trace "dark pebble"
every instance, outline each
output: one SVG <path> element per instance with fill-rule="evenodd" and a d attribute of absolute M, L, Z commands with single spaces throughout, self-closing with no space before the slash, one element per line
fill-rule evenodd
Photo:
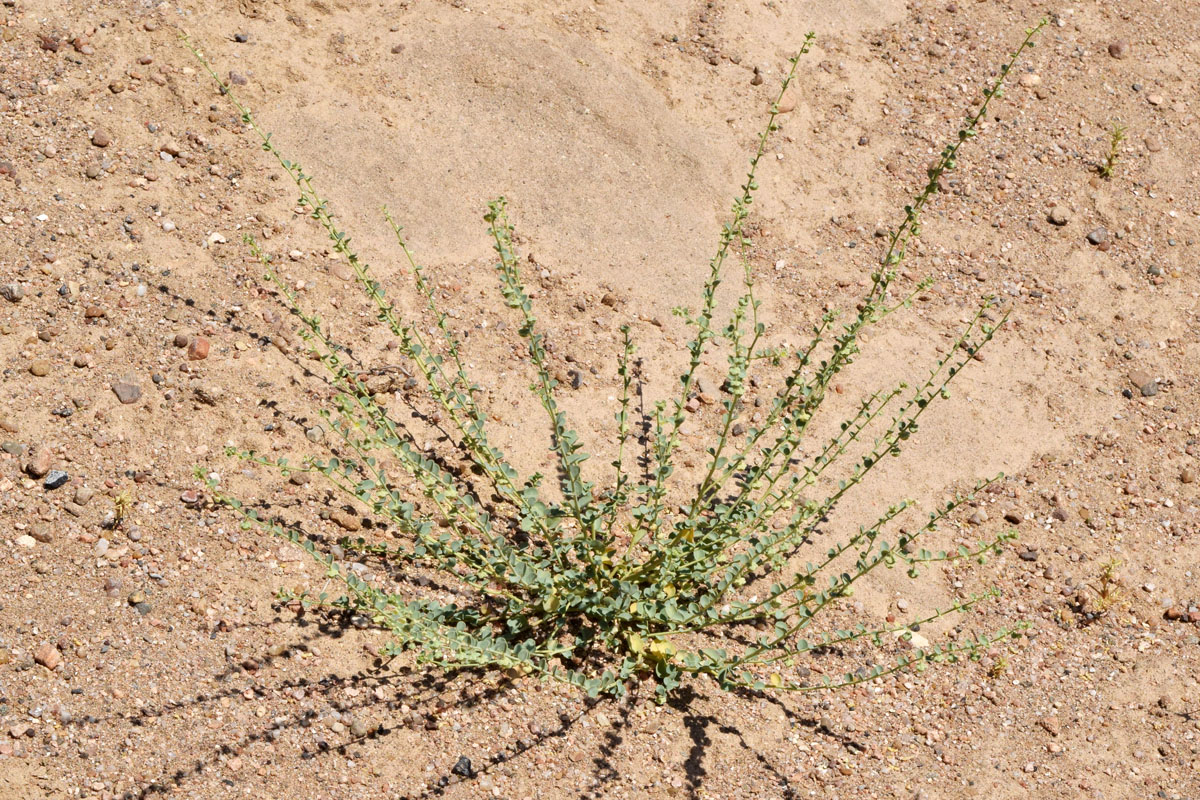
<path fill-rule="evenodd" d="M 64 485 L 69 479 L 68 473 L 60 470 L 51 470 L 47 475 L 44 484 L 44 488 L 51 490 L 56 489 Z"/>
<path fill-rule="evenodd" d="M 1034 550 L 1025 550 L 1020 553 L 1019 556 L 1022 560 L 1030 562 L 1036 561 L 1038 557 L 1038 553 Z"/>
<path fill-rule="evenodd" d="M 474 777 L 474 772 L 470 759 L 465 756 L 460 756 L 451 770 L 453 774 L 468 778 Z"/>

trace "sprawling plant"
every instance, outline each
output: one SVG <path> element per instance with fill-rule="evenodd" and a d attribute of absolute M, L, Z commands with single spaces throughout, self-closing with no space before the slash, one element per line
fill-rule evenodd
<path fill-rule="evenodd" d="M 864 332 L 927 288 L 924 281 L 908 296 L 892 297 L 898 266 L 921 229 L 921 215 L 984 115 L 1039 27 L 1031 29 L 939 158 L 893 232 L 852 318 L 820 317 L 806 346 L 767 348 L 755 292 L 746 231 L 759 166 L 800 58 L 811 48 L 812 34 L 791 62 L 709 267 L 698 313 L 678 310 L 693 331 L 676 398 L 638 413 L 634 349 L 628 326 L 617 359 L 616 456 L 605 484 L 561 409 L 548 346 L 523 281 L 504 198 L 491 202 L 486 217 L 502 299 L 515 316 L 533 377 L 531 390 L 545 413 L 557 474 L 522 476 L 493 441 L 458 339 L 436 301 L 436 292 L 389 213 L 385 213 L 426 310 L 421 323 L 403 319 L 299 164 L 289 161 L 222 83 L 242 119 L 298 186 L 301 204 L 327 234 L 392 335 L 444 437 L 443 446 L 423 447 L 367 384 L 364 372 L 317 315 L 306 310 L 257 243 L 247 240 L 337 396 L 323 414 L 334 435 L 330 457 L 291 463 L 246 450 L 231 453 L 283 473 L 317 473 L 392 530 L 392 539 L 344 541 L 341 550 L 324 547 L 278 519 L 268 519 L 208 481 L 215 497 L 242 515 L 244 527 L 258 526 L 305 548 L 347 590 L 340 596 L 303 597 L 304 601 L 361 612 L 392 634 L 389 652 L 415 651 L 421 661 L 447 669 L 499 668 L 564 680 L 594 695 L 623 693 L 639 681 L 651 681 L 663 699 L 687 676 L 709 675 L 722 687 L 806 691 L 854 685 L 900 671 L 976 655 L 1013 631 L 958 635 L 936 646 L 911 635 L 923 624 L 971 609 L 993 592 L 968 596 L 905 621 L 849 624 L 846 597 L 876 569 L 900 566 L 913 579 L 931 565 L 983 559 L 1014 535 L 1008 530 L 974 546 L 930 553 L 921 542 L 973 495 L 956 495 L 913 523 L 908 500 L 823 547 L 828 518 L 885 458 L 898 455 L 924 415 L 995 331 L 988 300 L 921 380 L 872 394 L 829 436 L 804 449 L 818 434 L 809 430 L 836 377 L 858 355 Z M 682 430 L 698 391 L 698 370 L 716 347 L 727 359 L 716 432 L 699 473 L 677 479 Z M 434 581 L 364 581 L 341 557 L 347 548 Z M 743 424 L 756 366 L 782 377 L 782 387 L 746 428 Z M 716 322 L 718 289 L 731 259 L 742 262 L 742 289 L 725 325 Z M 832 654 L 859 666 L 834 678 L 822 656 Z"/>

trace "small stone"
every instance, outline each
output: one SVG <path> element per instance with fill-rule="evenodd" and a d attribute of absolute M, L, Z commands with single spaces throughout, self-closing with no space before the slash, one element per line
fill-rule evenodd
<path fill-rule="evenodd" d="M 451 772 L 456 775 L 466 778 L 471 778 L 475 775 L 470 759 L 465 756 L 460 756 L 452 768 Z"/>
<path fill-rule="evenodd" d="M 898 599 L 895 603 L 897 609 L 901 611 L 906 611 L 909 607 L 909 602 L 905 599 Z"/>
<path fill-rule="evenodd" d="M 36 546 L 37 542 L 33 537 L 27 534 L 24 534 L 16 538 L 16 542 L 18 546 L 23 547 L 27 549 L 31 549 Z"/>
<path fill-rule="evenodd" d="M 1061 727 L 1059 719 L 1056 716 L 1052 715 L 1043 718 L 1039 720 L 1039 725 L 1052 736 L 1057 737 L 1061 731 Z"/>
<path fill-rule="evenodd" d="M 147 601 L 147 596 L 140 590 L 130 594 L 127 599 L 128 603 L 132 606 L 136 606 Z"/>
<path fill-rule="evenodd" d="M 111 385 L 112 390 L 122 404 L 131 404 L 137 402 L 140 398 L 142 394 L 140 386 L 126 382 L 116 382 Z"/>
<path fill-rule="evenodd" d="M 1067 207 L 1060 205 L 1056 205 L 1049 211 L 1048 218 L 1050 222 L 1057 226 L 1065 226 L 1070 221 L 1071 215 L 1070 211 Z"/>
<path fill-rule="evenodd" d="M 176 223 L 169 219 L 166 219 L 161 222 L 161 228 L 163 231 L 168 233 L 173 232 L 177 229 Z"/>
<path fill-rule="evenodd" d="M 371 728 L 367 723 L 361 720 L 354 720 L 350 726 L 350 731 L 351 735 L 357 738 L 362 738 L 371 733 Z"/>
<path fill-rule="evenodd" d="M 1144 142 L 1144 144 L 1148 152 L 1155 153 L 1162 150 L 1162 141 L 1155 137 L 1147 137 Z"/>
<path fill-rule="evenodd" d="M 1020 559 L 1029 562 L 1035 562 L 1038 558 L 1038 554 L 1036 550 L 1030 549 L 1026 549 L 1019 554 Z"/>
<path fill-rule="evenodd" d="M 52 464 L 53 454 L 47 446 L 38 447 L 38 449 L 30 460 L 25 464 L 24 469 L 27 474 L 34 478 L 42 478 L 49 472 Z"/>
<path fill-rule="evenodd" d="M 195 337 L 189 344 L 187 354 L 189 360 L 202 360 L 208 357 L 210 347 L 210 343 L 205 337 Z"/>
<path fill-rule="evenodd" d="M 182 503 L 189 506 L 193 506 L 199 503 L 200 499 L 200 494 L 195 490 L 189 489 L 181 493 L 180 498 Z"/>
<path fill-rule="evenodd" d="M 51 470 L 46 477 L 43 485 L 46 490 L 53 490 L 61 487 L 70 479 L 69 474 L 61 470 Z"/>
<path fill-rule="evenodd" d="M 1165 101 L 1165 99 L 1161 94 L 1154 93 L 1147 95 L 1147 100 L 1151 105 L 1156 106 L 1162 105 Z"/>
<path fill-rule="evenodd" d="M 1035 73 L 1026 73 L 1020 76 L 1018 83 L 1023 87 L 1028 88 L 1034 88 L 1041 84 L 1042 80 L 1040 76 Z"/>
<path fill-rule="evenodd" d="M 183 333 L 179 333 L 174 337 L 173 342 L 174 346 L 178 348 L 183 348 L 188 346 L 189 342 L 189 337 Z"/>
<path fill-rule="evenodd" d="M 1102 226 L 1094 229 L 1086 237 L 1088 242 L 1094 245 L 1100 245 L 1104 243 L 1108 240 L 1108 231 Z"/>
<path fill-rule="evenodd" d="M 93 552 L 96 557 L 103 557 L 108 552 L 110 545 L 109 539 L 100 538 L 95 543 L 93 547 Z"/>
<path fill-rule="evenodd" d="M 316 443 L 321 441 L 324 437 L 324 429 L 320 426 L 312 426 L 305 431 L 306 438 L 310 441 Z"/>
<path fill-rule="evenodd" d="M 107 148 L 112 142 L 111 135 L 103 128 L 97 128 L 93 133 L 91 140 L 93 145 L 100 148 Z"/>
<path fill-rule="evenodd" d="M 43 377 L 49 374 L 50 370 L 50 363 L 43 359 L 32 362 L 29 368 L 29 372 L 36 377 Z"/>
<path fill-rule="evenodd" d="M 1123 59 L 1128 56 L 1130 48 L 1128 41 L 1123 39 L 1114 41 L 1108 45 L 1108 51 L 1111 57 L 1115 59 Z"/>
<path fill-rule="evenodd" d="M 25 295 L 25 291 L 21 284 L 14 282 L 0 286 L 0 295 L 6 300 L 13 303 L 17 303 L 21 301 Z"/>
<path fill-rule="evenodd" d="M 973 525 L 980 525 L 988 521 L 989 517 L 984 509 L 979 509 L 968 518 L 968 522 Z"/>
<path fill-rule="evenodd" d="M 95 493 L 93 489 L 85 486 L 78 486 L 74 494 L 74 502 L 81 506 L 87 505 L 94 496 Z"/>
<path fill-rule="evenodd" d="M 21 455 L 25 449 L 25 445 L 19 442 L 12 440 L 6 440 L 0 443 L 0 450 L 10 455 L 17 456 Z"/>
<path fill-rule="evenodd" d="M 123 80 L 115 80 L 109 83 L 109 88 L 112 93 L 118 94 L 124 91 L 127 87 Z"/>
<path fill-rule="evenodd" d="M 51 642 L 43 642 L 34 651 L 34 661 L 51 671 L 55 670 L 61 663 L 62 660 L 60 651 Z"/>
<path fill-rule="evenodd" d="M 94 180 L 100 178 L 103 174 L 103 172 L 99 166 L 91 163 L 85 170 L 86 177 Z"/>
<path fill-rule="evenodd" d="M 32 526 L 29 535 L 38 542 L 43 543 L 50 543 L 53 538 L 51 531 L 48 525 L 40 523 Z"/>
<path fill-rule="evenodd" d="M 105 310 L 98 306 L 94 305 L 89 305 L 85 311 L 85 318 L 90 319 L 102 318 L 106 316 Z"/>
<path fill-rule="evenodd" d="M 247 78 L 241 73 L 234 71 L 229 71 L 229 81 L 231 84 L 241 86 L 247 84 Z"/>
<path fill-rule="evenodd" d="M 1020 525 L 1023 521 L 1021 515 L 1014 511 L 1009 511 L 1004 514 L 1004 521 L 1015 526 Z"/>
<path fill-rule="evenodd" d="M 1196 479 L 1196 473 L 1189 467 L 1185 467 L 1180 473 L 1179 478 L 1180 482 L 1186 484 L 1194 483 Z"/>

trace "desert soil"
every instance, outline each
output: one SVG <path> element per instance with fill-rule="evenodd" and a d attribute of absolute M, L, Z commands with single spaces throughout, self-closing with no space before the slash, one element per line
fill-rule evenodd
<path fill-rule="evenodd" d="M 366 798 L 1200 798 L 1200 462 L 1200 175 L 1200 5 L 1189 2 L 1078 3 L 860 0 L 523 3 L 512 0 L 109 2 L 5 0 L 0 8 L 0 440 L 0 798 Z M 610 455 L 618 326 L 632 324 L 651 400 L 672 386 L 688 331 L 670 309 L 695 304 L 718 231 L 790 54 L 815 30 L 762 168 L 749 251 L 771 342 L 797 344 L 824 308 L 851 309 L 926 167 L 1031 23 L 1051 20 L 926 215 L 924 237 L 905 262 L 902 289 L 929 275 L 938 282 L 876 331 L 833 399 L 842 404 L 924 369 L 986 294 L 1010 320 L 907 451 L 864 488 L 849 521 L 907 495 L 928 503 L 980 477 L 1007 474 L 950 532 L 971 539 L 1015 526 L 1021 538 L 985 566 L 932 571 L 918 584 L 891 573 L 854 598 L 847 618 L 874 621 L 993 584 L 1003 591 L 956 632 L 1029 622 L 1027 633 L 973 662 L 888 678 L 844 692 L 780 697 L 724 694 L 705 681 L 662 708 L 649 695 L 592 704 L 565 687 L 496 675 L 443 677 L 377 658 L 384 632 L 276 603 L 278 588 L 322 589 L 322 573 L 291 546 L 239 528 L 192 476 L 197 465 L 330 542 L 363 523 L 318 483 L 293 484 L 225 456 L 226 445 L 299 456 L 320 448 L 324 390 L 241 238 L 254 234 L 303 297 L 374 370 L 379 393 L 404 393 L 402 364 L 294 192 L 178 38 L 187 31 L 285 151 L 312 173 L 404 310 L 416 313 L 418 299 L 378 211 L 389 205 L 436 284 L 494 412 L 497 441 L 527 467 L 543 467 L 545 433 L 529 424 L 528 373 L 497 295 L 482 215 L 488 198 L 508 196 L 538 306 L 578 429 L 601 456 Z M 704 401 L 687 423 L 697 454 L 719 411 Z M 1126 130 L 1113 176 L 1098 176 L 1114 124 Z M 719 394 L 721 358 L 704 363 L 707 395 Z M 1115 586 L 1105 603 L 1097 590 L 1111 560 Z"/>

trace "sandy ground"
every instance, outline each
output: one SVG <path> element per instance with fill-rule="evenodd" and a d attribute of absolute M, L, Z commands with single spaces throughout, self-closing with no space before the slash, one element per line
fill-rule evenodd
<path fill-rule="evenodd" d="M 529 798 L 1194 798 L 1200 796 L 1200 562 L 1200 366 L 1197 129 L 1200 9 L 1195 3 L 787 2 L 566 3 L 294 0 L 182 3 L 5 0 L 0 10 L 0 440 L 0 797 Z M 890 574 L 856 598 L 850 617 L 877 620 L 902 603 L 925 608 L 991 583 L 1004 594 L 963 624 L 966 629 L 1030 622 L 1028 634 L 977 662 L 887 680 L 834 695 L 728 696 L 702 681 L 665 708 L 646 697 L 591 703 L 564 687 L 496 676 L 443 678 L 377 659 L 384 633 L 275 605 L 277 588 L 321 588 L 320 572 L 291 548 L 246 531 L 197 495 L 194 466 L 219 473 L 249 498 L 269 498 L 309 531 L 334 539 L 336 501 L 317 483 L 298 487 L 224 457 L 225 445 L 303 455 L 323 397 L 240 238 L 255 234 L 303 296 L 372 367 L 396 366 L 381 328 L 280 175 L 177 37 L 189 32 L 281 146 L 317 180 L 403 308 L 418 307 L 378 208 L 387 203 L 430 272 L 493 410 L 496 441 L 528 469 L 544 466 L 524 369 L 496 294 L 482 214 L 490 197 L 508 196 L 557 371 L 581 384 L 563 400 L 601 464 L 611 458 L 618 326 L 630 322 L 644 357 L 648 401 L 672 387 L 688 332 L 670 309 L 696 304 L 708 257 L 787 59 L 810 29 L 817 32 L 764 165 L 750 239 L 771 343 L 796 343 L 824 308 L 852 308 L 908 195 L 1027 26 L 1046 14 L 1051 21 L 934 204 L 901 283 L 938 278 L 912 308 L 877 330 L 834 398 L 834 411 L 893 381 L 916 377 L 986 294 L 996 294 L 1011 321 L 912 445 L 863 490 L 847 523 L 861 522 L 903 495 L 927 502 L 1002 470 L 1009 476 L 950 533 L 978 538 L 1015 522 L 1021 539 L 985 567 L 931 572 L 919 586 Z M 1121 596 L 1101 615 L 1094 588 L 1114 557 Z M 1115 124 L 1128 131 L 1113 178 L 1096 175 Z M 697 459 L 718 411 L 705 405 L 688 424 Z M 126 491 L 133 508 L 115 531 L 103 523 Z M 722 361 L 714 354 L 701 379 L 718 386 Z M 66 472 L 66 484 L 47 489 L 48 469 Z"/>

